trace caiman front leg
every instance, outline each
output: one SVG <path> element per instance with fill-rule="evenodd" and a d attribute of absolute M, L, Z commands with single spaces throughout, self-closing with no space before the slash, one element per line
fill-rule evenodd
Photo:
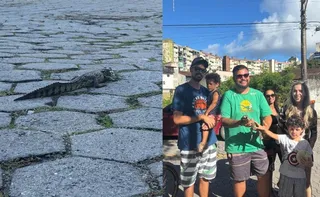
<path fill-rule="evenodd" d="M 93 77 L 93 87 L 96 88 L 101 88 L 105 86 L 107 85 L 105 84 L 103 84 L 99 83 L 97 77 Z"/>
<path fill-rule="evenodd" d="M 57 104 L 57 102 L 60 97 L 60 95 L 55 95 L 57 96 L 53 96 L 51 97 L 52 101 L 50 102 L 44 103 L 47 105 L 52 106 L 50 107 L 55 107 Z"/>

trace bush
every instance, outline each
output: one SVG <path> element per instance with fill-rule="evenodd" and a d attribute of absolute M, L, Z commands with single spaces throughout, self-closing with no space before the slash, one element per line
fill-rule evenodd
<path fill-rule="evenodd" d="M 288 98 L 292 82 L 293 82 L 294 77 L 293 68 L 289 67 L 280 73 L 278 72 L 273 73 L 268 71 L 264 71 L 264 72 L 258 75 L 251 76 L 250 81 L 250 87 L 257 89 L 263 92 L 268 89 L 273 89 L 277 95 L 278 99 L 278 102 L 279 106 L 282 106 L 285 100 Z M 228 90 L 234 87 L 234 83 L 232 78 L 230 78 L 230 79 L 221 83 L 220 89 L 221 93 L 223 93 Z"/>

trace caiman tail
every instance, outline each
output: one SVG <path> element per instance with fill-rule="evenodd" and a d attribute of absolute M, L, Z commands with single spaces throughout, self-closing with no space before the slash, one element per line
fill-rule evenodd
<path fill-rule="evenodd" d="M 64 83 L 56 82 L 54 83 L 39 89 L 33 91 L 18 98 L 14 99 L 14 101 L 24 100 L 29 99 L 36 98 L 49 97 L 59 95 L 63 94 L 62 93 L 71 91 L 77 87 L 74 87 L 74 84 L 70 83 Z"/>

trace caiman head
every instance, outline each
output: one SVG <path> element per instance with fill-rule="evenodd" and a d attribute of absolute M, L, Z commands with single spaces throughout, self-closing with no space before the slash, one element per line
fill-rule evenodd
<path fill-rule="evenodd" d="M 107 81 L 116 81 L 120 78 L 118 74 L 114 72 L 111 68 L 105 68 L 100 71 L 103 73 L 104 77 Z"/>

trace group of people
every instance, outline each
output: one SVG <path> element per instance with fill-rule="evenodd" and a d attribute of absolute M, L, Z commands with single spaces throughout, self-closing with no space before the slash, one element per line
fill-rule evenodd
<path fill-rule="evenodd" d="M 184 188 L 184 197 L 194 197 L 194 184 L 199 176 L 199 193 L 201 197 L 209 197 L 209 181 L 215 178 L 217 169 L 216 165 L 217 141 L 216 135 L 212 130 L 216 123 L 215 114 L 221 114 L 223 125 L 225 129 L 225 148 L 230 168 L 230 176 L 233 181 L 234 196 L 239 197 L 245 196 L 246 188 L 246 181 L 252 176 L 257 176 L 257 192 L 260 197 L 268 197 L 272 195 L 272 176 L 274 169 L 274 164 L 277 154 L 281 163 L 280 170 L 280 179 L 278 183 L 280 197 L 311 197 L 311 168 L 313 164 L 312 150 L 317 138 L 317 112 L 311 107 L 308 86 L 301 82 L 293 84 L 290 92 L 290 96 L 284 104 L 283 108 L 279 109 L 276 98 L 276 92 L 270 88 L 263 92 L 249 87 L 250 77 L 248 68 L 242 64 L 233 68 L 233 79 L 235 83 L 235 87 L 227 91 L 221 96 L 218 90 L 220 83 L 220 76 L 215 73 L 207 74 L 208 62 L 200 57 L 196 57 L 190 66 L 191 80 L 181 85 L 176 88 L 173 100 L 174 121 L 179 127 L 178 147 L 181 155 L 180 168 L 181 184 Z M 207 89 L 199 83 L 206 76 Z"/>

